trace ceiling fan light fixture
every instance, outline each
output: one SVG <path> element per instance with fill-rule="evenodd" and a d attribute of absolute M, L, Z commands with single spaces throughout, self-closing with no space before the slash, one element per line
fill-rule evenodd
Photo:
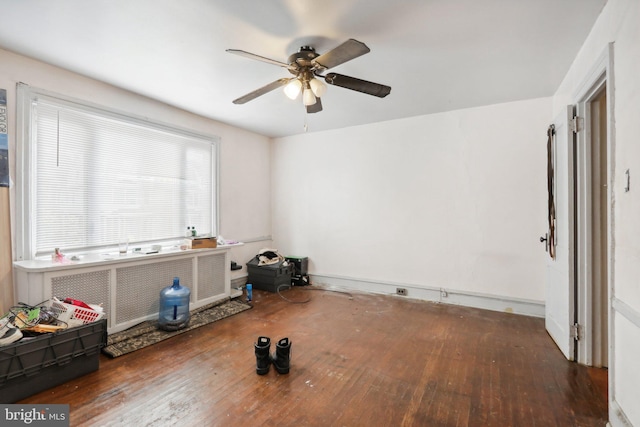
<path fill-rule="evenodd" d="M 284 87 L 284 91 L 287 97 L 291 99 L 291 100 L 295 100 L 298 96 L 301 91 L 302 87 L 302 83 L 299 79 L 295 78 L 294 78 Z"/>
<path fill-rule="evenodd" d="M 322 97 L 326 91 L 327 87 L 325 83 L 319 80 L 314 78 L 309 82 L 310 86 L 311 89 L 316 97 Z"/>
<path fill-rule="evenodd" d="M 391 87 L 332 72 L 322 75 L 326 71 L 371 51 L 364 43 L 354 39 L 349 39 L 336 47 L 319 55 L 312 46 L 302 46 L 299 52 L 289 56 L 287 62 L 282 62 L 241 50 L 235 49 L 227 49 L 227 52 L 279 66 L 287 70 L 294 77 L 282 78 L 278 79 L 243 96 L 232 101 L 235 104 L 244 104 L 256 98 L 282 87 L 287 97 L 295 101 L 302 91 L 302 100 L 307 113 L 316 113 L 323 111 L 322 98 L 327 89 L 326 84 L 343 88 L 382 98 L 386 97 L 391 92 Z"/>
<path fill-rule="evenodd" d="M 316 97 L 313 92 L 313 91 L 307 88 L 303 91 L 303 104 L 306 106 L 314 105 L 316 102 Z"/>

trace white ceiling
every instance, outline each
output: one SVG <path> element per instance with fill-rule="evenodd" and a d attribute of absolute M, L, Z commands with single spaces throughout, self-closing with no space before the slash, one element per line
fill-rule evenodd
<path fill-rule="evenodd" d="M 330 85 L 322 99 L 324 112 L 306 115 L 309 132 L 331 129 L 496 103 L 552 96 L 607 0 L 319 0 L 0 0 L 0 47 L 136 92 L 212 119 L 274 137 L 304 133 L 305 113 L 300 99 L 292 102 L 278 89 L 241 106 L 232 104 L 234 99 L 282 77 L 291 76 L 286 69 L 224 52 L 229 48 L 240 49 L 283 62 L 303 45 L 311 45 L 321 54 L 352 37 L 366 43 L 372 52 L 336 67 L 331 71 L 392 86 L 391 94 L 382 99 Z"/>

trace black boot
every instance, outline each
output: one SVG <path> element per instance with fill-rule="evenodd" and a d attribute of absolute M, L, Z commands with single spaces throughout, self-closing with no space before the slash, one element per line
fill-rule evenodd
<path fill-rule="evenodd" d="M 276 346 L 276 350 L 271 360 L 277 372 L 281 374 L 285 374 L 289 373 L 290 366 L 291 352 L 291 343 L 288 338 L 283 338 L 278 341 Z"/>
<path fill-rule="evenodd" d="M 271 361 L 269 352 L 270 350 L 270 337 L 258 337 L 258 342 L 254 344 L 255 349 L 256 363 L 256 371 L 258 375 L 266 375 L 269 371 Z"/>

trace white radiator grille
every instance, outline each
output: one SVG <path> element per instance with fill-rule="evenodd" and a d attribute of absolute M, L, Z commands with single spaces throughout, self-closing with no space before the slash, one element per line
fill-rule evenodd
<path fill-rule="evenodd" d="M 103 270 L 101 271 L 90 272 L 57 277 L 52 277 L 51 281 L 52 297 L 63 299 L 68 297 L 76 299 L 92 304 L 97 304 L 102 305 L 107 316 L 110 311 L 110 270 Z"/>
<path fill-rule="evenodd" d="M 225 258 L 224 254 L 215 254 L 211 255 L 198 257 L 198 301 L 218 295 L 225 294 Z"/>
<path fill-rule="evenodd" d="M 152 315 L 159 311 L 159 294 L 162 289 L 173 284 L 173 277 L 179 277 L 181 285 L 193 289 L 193 276 L 192 259 L 189 258 L 118 268 L 116 274 L 116 314 L 115 323 L 118 324 Z"/>
<path fill-rule="evenodd" d="M 49 271 L 31 273 L 23 276 L 22 280 L 28 280 L 28 286 L 20 287 L 18 297 L 30 304 L 36 304 L 53 296 L 61 298 L 71 297 L 92 304 L 101 304 L 107 315 L 109 333 L 118 332 L 143 321 L 156 318 L 159 308 L 159 294 L 162 289 L 172 284 L 174 277 L 179 277 L 181 284 L 191 289 L 191 307 L 196 308 L 221 299 L 230 296 L 228 264 L 228 253 L 224 251 L 203 251 L 182 252 L 156 257 L 137 257 L 119 262 L 81 266 Z"/>

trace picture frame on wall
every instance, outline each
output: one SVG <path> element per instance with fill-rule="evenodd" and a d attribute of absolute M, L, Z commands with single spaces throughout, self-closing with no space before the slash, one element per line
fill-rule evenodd
<path fill-rule="evenodd" d="M 8 149 L 8 127 L 6 89 L 0 89 L 0 187 L 9 187 L 9 172 Z"/>

